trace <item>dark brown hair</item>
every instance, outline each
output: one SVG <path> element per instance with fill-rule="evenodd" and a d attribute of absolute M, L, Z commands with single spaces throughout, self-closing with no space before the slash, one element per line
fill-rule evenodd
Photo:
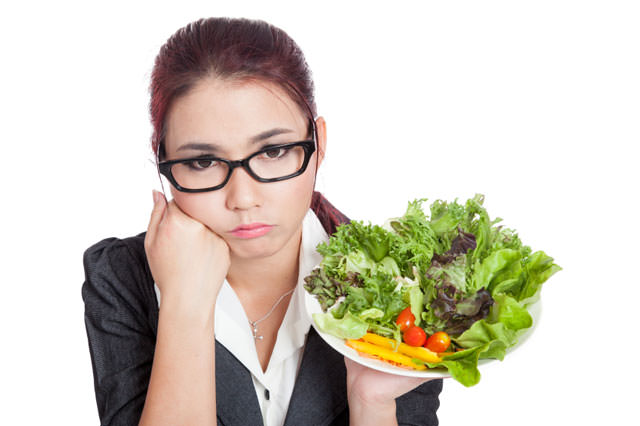
<path fill-rule="evenodd" d="M 166 128 L 166 115 L 172 102 L 178 97 L 185 94 L 201 79 L 210 76 L 227 79 L 257 79 L 277 84 L 289 94 L 294 102 L 313 120 L 317 114 L 314 97 L 314 86 L 310 70 L 298 45 L 282 30 L 264 21 L 239 18 L 207 18 L 190 23 L 173 34 L 161 48 L 156 58 L 151 78 L 150 91 L 151 96 L 150 105 L 151 122 L 153 126 L 152 147 L 158 161 L 164 159 L 166 154 L 164 143 Z"/>

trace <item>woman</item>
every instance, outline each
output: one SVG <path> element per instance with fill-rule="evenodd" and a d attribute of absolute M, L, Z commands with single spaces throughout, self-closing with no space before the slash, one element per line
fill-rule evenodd
<path fill-rule="evenodd" d="M 82 290 L 98 407 L 102 424 L 285 425 L 344 425 L 437 424 L 436 413 L 442 382 L 384 374 L 341 357 L 320 339 L 304 313 L 302 280 L 321 259 L 314 248 L 347 219 L 314 189 L 315 177 L 327 147 L 325 119 L 317 117 L 310 72 L 298 46 L 283 31 L 264 22 L 241 19 L 212 18 L 196 21 L 177 31 L 159 51 L 152 74 L 151 93 L 152 144 L 160 171 L 171 183 L 172 202 L 168 202 L 163 194 L 154 192 L 154 205 L 147 232 L 126 239 L 108 238 L 87 249 L 84 258 L 86 279 Z"/>

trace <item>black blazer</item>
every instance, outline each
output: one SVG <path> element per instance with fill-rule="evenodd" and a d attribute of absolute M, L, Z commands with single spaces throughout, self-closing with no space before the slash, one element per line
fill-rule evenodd
<path fill-rule="evenodd" d="M 101 425 L 137 425 L 141 415 L 149 382 L 156 340 L 158 319 L 158 306 L 152 278 L 144 249 L 144 232 L 133 237 L 105 239 L 88 248 L 84 254 L 85 281 L 82 287 L 82 295 L 85 305 L 85 321 L 94 377 L 94 384 Z M 350 424 L 346 393 L 346 371 L 343 356 L 329 347 L 311 326 L 307 338 L 301 364 L 285 419 L 285 426 L 340 426 Z M 217 424 L 227 426 L 251 426 L 264 424 L 250 372 L 223 345 L 215 341 L 216 371 Z M 437 425 L 438 398 L 442 388 L 442 380 L 433 380 L 396 399 L 398 425 Z M 329 234 L 333 233 L 337 225 L 349 220 L 316 192 L 311 207 Z"/>

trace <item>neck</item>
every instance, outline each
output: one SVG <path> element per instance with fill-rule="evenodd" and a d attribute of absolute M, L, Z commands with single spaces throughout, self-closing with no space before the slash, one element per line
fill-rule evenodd
<path fill-rule="evenodd" d="M 296 286 L 298 278 L 299 266 L 299 254 L 301 241 L 302 227 L 296 233 L 284 247 L 276 253 L 268 257 L 257 259 L 249 259 L 239 258 L 231 254 L 230 265 L 227 276 L 227 281 L 241 299 L 247 298 L 251 300 L 270 300 L 274 297 L 278 297 Z"/>

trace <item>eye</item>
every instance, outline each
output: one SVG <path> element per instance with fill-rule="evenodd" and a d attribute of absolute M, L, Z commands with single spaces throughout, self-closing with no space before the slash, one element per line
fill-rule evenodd
<path fill-rule="evenodd" d="M 187 165 L 190 169 L 197 170 L 203 170 L 208 168 L 212 168 L 217 166 L 221 163 L 220 162 L 215 160 L 209 159 L 196 159 L 187 163 Z"/>
<path fill-rule="evenodd" d="M 264 158 L 271 159 L 275 159 L 283 157 L 287 153 L 289 149 L 287 148 L 276 148 L 266 151 L 262 154 Z"/>

